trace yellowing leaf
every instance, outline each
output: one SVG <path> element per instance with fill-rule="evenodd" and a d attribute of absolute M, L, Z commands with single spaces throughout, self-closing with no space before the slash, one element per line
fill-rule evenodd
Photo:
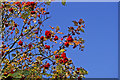
<path fill-rule="evenodd" d="M 79 45 L 81 43 L 78 41 L 72 41 L 77 45 Z"/>
<path fill-rule="evenodd" d="M 58 43 L 61 44 L 63 42 Z"/>
<path fill-rule="evenodd" d="M 75 45 L 73 43 L 69 43 L 69 45 Z"/>
<path fill-rule="evenodd" d="M 59 32 L 56 33 L 63 34 L 65 33 Z"/>
<path fill-rule="evenodd" d="M 72 21 L 74 24 L 74 26 L 78 26 L 78 22 L 76 21 Z"/>
<path fill-rule="evenodd" d="M 52 41 L 56 43 L 58 42 L 56 41 Z"/>
<path fill-rule="evenodd" d="M 62 5 L 64 5 L 65 7 L 66 1 L 67 0 L 62 0 Z"/>
<path fill-rule="evenodd" d="M 26 29 L 22 32 L 27 32 L 29 30 Z"/>
<path fill-rule="evenodd" d="M 36 34 L 36 38 L 40 38 L 37 36 Z"/>
<path fill-rule="evenodd" d="M 32 33 L 32 35 L 35 35 L 35 33 Z"/>
<path fill-rule="evenodd" d="M 59 29 L 60 30 L 59 26 L 57 26 L 55 30 L 57 33 Z"/>
<path fill-rule="evenodd" d="M 29 39 L 29 37 L 25 37 L 28 39 Z"/>
<path fill-rule="evenodd" d="M 47 38 L 44 38 L 44 40 L 47 40 Z"/>
<path fill-rule="evenodd" d="M 62 49 L 58 52 L 64 52 L 65 50 L 66 49 Z"/>
<path fill-rule="evenodd" d="M 58 50 L 54 51 L 54 54 L 58 53 L 57 52 L 57 51 Z"/>
<path fill-rule="evenodd" d="M 35 59 L 40 60 L 43 58 L 40 56 L 39 56 Z"/>
<path fill-rule="evenodd" d="M 48 26 L 53 29 L 55 28 L 50 26 Z"/>

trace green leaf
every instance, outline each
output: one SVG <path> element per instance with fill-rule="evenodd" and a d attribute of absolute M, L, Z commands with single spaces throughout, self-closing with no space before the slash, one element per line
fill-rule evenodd
<path fill-rule="evenodd" d="M 66 6 L 64 5 L 66 5 L 66 0 L 62 0 L 62 5 Z"/>
<path fill-rule="evenodd" d="M 81 27 L 81 30 L 80 28 L 81 32 L 85 32 L 84 31 Z"/>
<path fill-rule="evenodd" d="M 27 13 L 25 12 L 20 16 L 25 19 L 26 18 L 30 15 L 30 12 Z"/>
<path fill-rule="evenodd" d="M 30 72 L 26 70 L 21 73 L 25 76 L 29 75 Z"/>
<path fill-rule="evenodd" d="M 23 77 L 19 74 L 22 74 L 21 71 L 18 71 L 12 74 L 11 72 L 8 76 L 11 76 L 15 78 L 21 78 Z"/>
<path fill-rule="evenodd" d="M 15 57 L 16 55 L 17 54 L 12 54 L 12 57 Z"/>
<path fill-rule="evenodd" d="M 49 1 L 44 4 L 50 5 L 51 2 Z"/>

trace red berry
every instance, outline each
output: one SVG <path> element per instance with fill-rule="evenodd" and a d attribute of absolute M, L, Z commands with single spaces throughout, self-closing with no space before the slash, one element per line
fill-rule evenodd
<path fill-rule="evenodd" d="M 59 58 L 59 55 L 55 55 L 55 59 Z"/>
<path fill-rule="evenodd" d="M 36 3 L 32 2 L 31 1 L 31 5 L 34 5 Z"/>
<path fill-rule="evenodd" d="M 32 48 L 32 44 L 30 44 L 28 46 L 30 50 Z"/>
<path fill-rule="evenodd" d="M 22 2 L 22 4 L 23 6 L 25 2 Z"/>
<path fill-rule="evenodd" d="M 31 14 L 35 14 L 35 11 L 31 11 Z"/>
<path fill-rule="evenodd" d="M 44 36 L 41 36 L 40 39 L 43 40 L 44 40 Z"/>
<path fill-rule="evenodd" d="M 64 38 L 61 38 L 61 42 L 63 39 Z"/>
<path fill-rule="evenodd" d="M 46 30 L 45 32 L 46 38 L 50 38 L 51 36 L 51 32 Z"/>
<path fill-rule="evenodd" d="M 50 46 L 49 45 L 45 45 L 45 49 L 50 49 Z"/>
<path fill-rule="evenodd" d="M 61 55 L 62 58 L 66 57 L 66 53 L 63 52 Z"/>
<path fill-rule="evenodd" d="M 48 63 L 45 65 L 50 66 L 50 64 Z"/>
<path fill-rule="evenodd" d="M 40 17 L 40 14 L 37 16 Z"/>
<path fill-rule="evenodd" d="M 54 40 L 58 40 L 58 36 L 56 36 L 55 35 Z"/>
<path fill-rule="evenodd" d="M 2 44 L 4 44 L 4 41 L 2 41 Z"/>
<path fill-rule="evenodd" d="M 66 63 L 68 60 L 68 58 L 66 57 L 63 58 L 63 63 Z"/>
<path fill-rule="evenodd" d="M 79 75 L 78 80 L 82 80 L 82 79 Z"/>
<path fill-rule="evenodd" d="M 15 2 L 16 5 L 20 4 L 20 2 Z"/>
<path fill-rule="evenodd" d="M 11 30 L 15 30 L 15 26 L 14 28 Z"/>
<path fill-rule="evenodd" d="M 44 68 L 47 69 L 49 68 L 50 64 L 48 62 L 45 66 L 44 64 Z"/>
<path fill-rule="evenodd" d="M 38 34 L 38 31 L 36 31 L 35 34 Z"/>
<path fill-rule="evenodd" d="M 21 33 L 21 36 L 23 36 L 23 33 Z"/>
<path fill-rule="evenodd" d="M 8 27 L 8 23 L 6 23 L 5 26 Z"/>
<path fill-rule="evenodd" d="M 13 33 L 12 31 L 11 34 Z"/>
<path fill-rule="evenodd" d="M 22 46 L 23 44 L 24 43 L 20 40 L 18 43 L 18 45 Z"/>
<path fill-rule="evenodd" d="M 24 28 L 27 29 L 27 26 Z"/>
<path fill-rule="evenodd" d="M 13 13 L 13 9 L 11 8 L 8 10 Z"/>
<path fill-rule="evenodd" d="M 12 69 L 10 73 L 12 73 L 13 75 L 14 71 Z"/>
<path fill-rule="evenodd" d="M 67 48 L 69 46 L 69 42 L 65 42 L 64 44 Z"/>
<path fill-rule="evenodd" d="M 62 63 L 63 61 L 64 60 L 60 59 L 59 62 Z"/>
<path fill-rule="evenodd" d="M 77 71 L 81 70 L 79 69 L 81 68 L 77 68 Z"/>
<path fill-rule="evenodd" d="M 68 43 L 69 42 L 73 42 L 73 39 L 71 35 L 67 38 Z"/>

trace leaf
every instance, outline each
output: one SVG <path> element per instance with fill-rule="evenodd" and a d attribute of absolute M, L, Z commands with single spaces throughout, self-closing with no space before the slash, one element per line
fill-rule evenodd
<path fill-rule="evenodd" d="M 38 37 L 36 34 L 36 38 L 39 38 L 41 37 Z"/>
<path fill-rule="evenodd" d="M 35 59 L 40 60 L 43 58 L 40 56 L 39 56 Z"/>
<path fill-rule="evenodd" d="M 78 22 L 76 21 L 72 21 L 74 24 L 74 26 L 78 26 Z"/>
<path fill-rule="evenodd" d="M 30 14 L 30 12 L 26 13 L 25 11 L 21 16 L 23 19 L 27 18 Z"/>
<path fill-rule="evenodd" d="M 69 42 L 69 45 L 74 45 L 74 44 Z"/>
<path fill-rule="evenodd" d="M 62 49 L 58 52 L 64 52 L 65 50 L 66 49 Z"/>
<path fill-rule="evenodd" d="M 12 54 L 12 57 L 15 57 L 16 55 L 17 54 Z"/>
<path fill-rule="evenodd" d="M 33 22 L 36 23 L 36 19 L 34 19 Z"/>
<path fill-rule="evenodd" d="M 78 41 L 72 41 L 77 45 L 79 45 L 81 43 Z"/>
<path fill-rule="evenodd" d="M 50 5 L 51 2 L 49 1 L 44 4 Z"/>
<path fill-rule="evenodd" d="M 84 31 L 81 27 L 81 30 L 80 28 L 81 32 L 85 32 Z"/>
<path fill-rule="evenodd" d="M 84 23 L 83 19 L 80 19 L 79 22 L 80 26 L 83 22 Z"/>
<path fill-rule="evenodd" d="M 63 34 L 65 33 L 59 32 L 56 33 Z"/>
<path fill-rule="evenodd" d="M 66 0 L 62 0 L 62 5 L 66 6 L 64 5 L 66 5 Z"/>
<path fill-rule="evenodd" d="M 15 78 L 22 78 L 21 73 L 22 75 L 21 71 L 18 71 L 12 74 L 10 73 L 9 75 Z"/>
<path fill-rule="evenodd" d="M 19 32 L 19 31 L 16 27 L 15 32 L 17 35 Z"/>
<path fill-rule="evenodd" d="M 26 29 L 22 32 L 27 32 L 29 30 L 27 29 Z"/>
<path fill-rule="evenodd" d="M 57 52 L 57 51 L 58 50 L 54 51 L 54 54 L 58 53 Z"/>
<path fill-rule="evenodd" d="M 48 26 L 52 29 L 54 29 L 54 27 Z"/>
<path fill-rule="evenodd" d="M 55 30 L 57 33 L 59 29 L 60 30 L 59 26 L 57 26 Z"/>
<path fill-rule="evenodd" d="M 21 73 L 25 76 L 29 75 L 30 72 L 26 70 Z"/>

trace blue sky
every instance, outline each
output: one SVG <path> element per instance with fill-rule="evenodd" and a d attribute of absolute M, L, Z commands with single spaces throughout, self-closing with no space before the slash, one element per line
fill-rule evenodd
<path fill-rule="evenodd" d="M 84 20 L 86 25 L 85 32 L 84 34 L 81 34 L 81 38 L 82 36 L 84 40 L 85 38 L 85 48 L 83 52 L 79 51 L 79 49 L 72 50 L 72 48 L 71 48 L 66 52 L 68 57 L 72 59 L 76 67 L 84 67 L 88 72 L 88 76 L 87 74 L 86 78 L 117 78 L 118 76 L 118 3 L 116 2 L 89 2 L 91 3 L 85 2 L 67 2 L 66 6 L 64 6 L 59 2 L 57 3 L 51 3 L 50 7 L 49 5 L 49 10 L 52 17 L 48 20 L 46 21 L 44 25 L 47 26 L 51 25 L 52 27 L 60 26 L 61 31 L 65 33 L 68 33 L 65 31 L 69 28 L 66 27 L 73 26 L 72 20 L 78 20 L 81 18 Z"/>

